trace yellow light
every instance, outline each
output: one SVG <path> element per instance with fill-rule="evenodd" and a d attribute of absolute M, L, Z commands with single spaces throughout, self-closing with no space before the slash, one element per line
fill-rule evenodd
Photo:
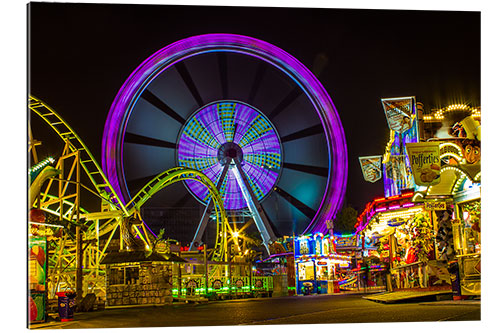
<path fill-rule="evenodd" d="M 462 157 L 456 154 L 451 152 L 448 152 L 443 154 L 439 157 L 442 158 L 450 156 L 458 160 L 459 162 L 462 158 Z"/>
<path fill-rule="evenodd" d="M 399 217 L 406 219 L 410 218 L 413 215 L 422 211 L 424 207 L 418 206 L 420 207 L 414 207 L 407 209 L 399 211 L 390 212 L 382 213 L 381 214 L 379 218 L 380 223 L 384 223 L 394 218 Z"/>
<path fill-rule="evenodd" d="M 447 146 L 450 146 L 455 148 L 457 152 L 460 157 L 463 157 L 462 152 L 462 151 L 461 147 L 454 143 L 450 142 L 444 142 L 446 143 L 442 143 L 439 145 L 440 151 L 443 148 Z M 441 159 L 443 156 L 442 154 Z"/>
<path fill-rule="evenodd" d="M 239 236 L 239 232 L 238 231 L 234 231 L 232 234 L 232 235 L 234 238 L 238 238 Z"/>

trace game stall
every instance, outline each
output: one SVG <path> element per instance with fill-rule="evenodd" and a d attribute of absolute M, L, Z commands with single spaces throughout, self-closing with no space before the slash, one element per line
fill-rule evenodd
<path fill-rule="evenodd" d="M 314 293 L 323 294 L 339 292 L 339 283 L 346 278 L 345 273 L 351 267 L 352 257 L 348 255 L 343 255 L 336 253 L 335 249 L 334 236 L 324 235 L 320 232 L 313 235 L 305 235 L 295 238 L 295 258 L 297 294 L 302 295 L 306 295 Z"/>

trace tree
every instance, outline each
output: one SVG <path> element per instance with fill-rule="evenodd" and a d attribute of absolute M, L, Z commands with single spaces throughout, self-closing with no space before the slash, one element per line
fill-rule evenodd
<path fill-rule="evenodd" d="M 341 233 L 349 233 L 355 230 L 354 224 L 355 225 L 357 221 L 358 213 L 354 208 L 348 205 L 345 205 L 338 214 L 334 222 L 334 231 Z"/>

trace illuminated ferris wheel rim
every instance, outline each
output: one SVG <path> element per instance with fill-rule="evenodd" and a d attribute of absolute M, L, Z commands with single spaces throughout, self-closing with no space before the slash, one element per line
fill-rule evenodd
<path fill-rule="evenodd" d="M 320 221 L 324 221 L 334 218 L 342 203 L 346 188 L 347 172 L 347 152 L 344 131 L 336 109 L 330 97 L 316 77 L 301 63 L 291 55 L 276 46 L 258 39 L 241 35 L 227 34 L 205 34 L 186 38 L 173 43 L 159 50 L 143 62 L 127 79 L 120 89 L 113 102 L 107 118 L 103 135 L 102 156 L 104 169 L 113 187 L 118 189 L 118 195 L 125 201 L 129 195 L 124 181 L 123 160 L 123 141 L 125 129 L 132 110 L 143 91 L 160 73 L 179 62 L 194 56 L 211 52 L 233 52 L 248 55 L 266 62 L 287 75 L 297 84 L 306 95 L 316 111 L 322 124 L 327 142 L 329 162 L 327 186 L 318 210 L 306 229 L 308 231 Z M 317 230 L 326 231 L 323 223 Z"/>

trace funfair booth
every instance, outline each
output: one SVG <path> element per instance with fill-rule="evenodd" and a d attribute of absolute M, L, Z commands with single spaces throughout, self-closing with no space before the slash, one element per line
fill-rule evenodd
<path fill-rule="evenodd" d="M 430 289 L 453 289 L 454 298 L 480 295 L 480 179 L 480 109 L 456 103 L 443 109 L 434 110 L 429 114 L 423 114 L 423 107 L 419 108 L 414 126 L 419 126 L 418 140 L 404 140 L 404 150 L 398 144 L 398 138 L 406 138 L 405 131 L 401 136 L 391 130 L 390 139 L 383 160 L 385 197 L 376 199 L 367 205 L 365 211 L 358 217 L 357 230 L 364 238 L 377 245 L 380 258 L 390 265 L 389 289 L 425 288 Z M 404 156 L 395 158 L 406 162 L 395 169 L 388 163 L 399 153 Z M 405 188 L 404 176 L 412 178 L 412 188 Z M 393 103 L 392 108 L 399 107 Z"/>
<path fill-rule="evenodd" d="M 386 268 L 386 281 L 388 289 L 429 288 L 429 260 L 433 259 L 433 236 L 428 213 L 421 203 L 413 202 L 414 191 L 418 189 L 413 172 L 408 149 L 420 141 L 422 134 L 423 105 L 416 103 L 415 97 L 402 97 L 381 100 L 390 131 L 389 138 L 385 151 L 377 165 L 374 156 L 370 157 L 373 162 L 367 163 L 368 158 L 360 158 L 362 170 L 366 180 L 374 182 L 383 177 L 384 189 L 384 197 L 378 198 L 367 204 L 365 209 L 359 217 L 356 226 L 356 230 L 361 236 L 363 246 L 375 247 L 376 251 L 372 250 L 365 260 L 369 267 L 376 263 Z M 378 177 L 370 177 L 368 171 L 378 168 Z"/>
<path fill-rule="evenodd" d="M 295 259 L 297 294 L 302 295 L 306 295 L 314 293 L 321 294 L 339 292 L 340 275 L 341 269 L 348 269 L 351 264 L 351 256 L 338 254 L 335 252 L 334 237 L 320 233 L 316 233 L 313 235 L 306 235 L 295 238 Z"/>
<path fill-rule="evenodd" d="M 365 250 L 369 256 L 370 267 L 375 263 L 387 268 L 386 273 L 390 274 L 387 278 L 388 290 L 423 288 L 439 289 L 438 286 L 450 290 L 449 278 L 440 274 L 444 266 L 439 267 L 435 261 L 433 229 L 430 215 L 423 205 L 412 203 L 413 192 L 408 192 L 401 195 L 385 198 L 379 198 L 368 204 L 360 219 L 364 220 L 368 222 L 360 233 L 366 248 L 368 243 L 377 250 Z M 441 276 L 435 279 L 436 274 Z"/>
<path fill-rule="evenodd" d="M 425 123 L 430 128 L 442 127 L 427 141 L 431 141 L 438 145 L 441 168 L 440 177 L 441 181 L 435 185 L 419 188 L 412 201 L 423 202 L 427 205 L 433 202 L 432 215 L 435 222 L 436 242 L 436 255 L 437 259 L 447 264 L 450 272 L 454 295 L 456 299 L 467 297 L 479 296 L 481 288 L 481 128 L 480 124 L 481 116 L 479 107 L 474 108 L 464 104 L 456 104 L 443 108 L 434 110 L 423 118 Z M 447 128 L 446 124 L 452 125 Z"/>

